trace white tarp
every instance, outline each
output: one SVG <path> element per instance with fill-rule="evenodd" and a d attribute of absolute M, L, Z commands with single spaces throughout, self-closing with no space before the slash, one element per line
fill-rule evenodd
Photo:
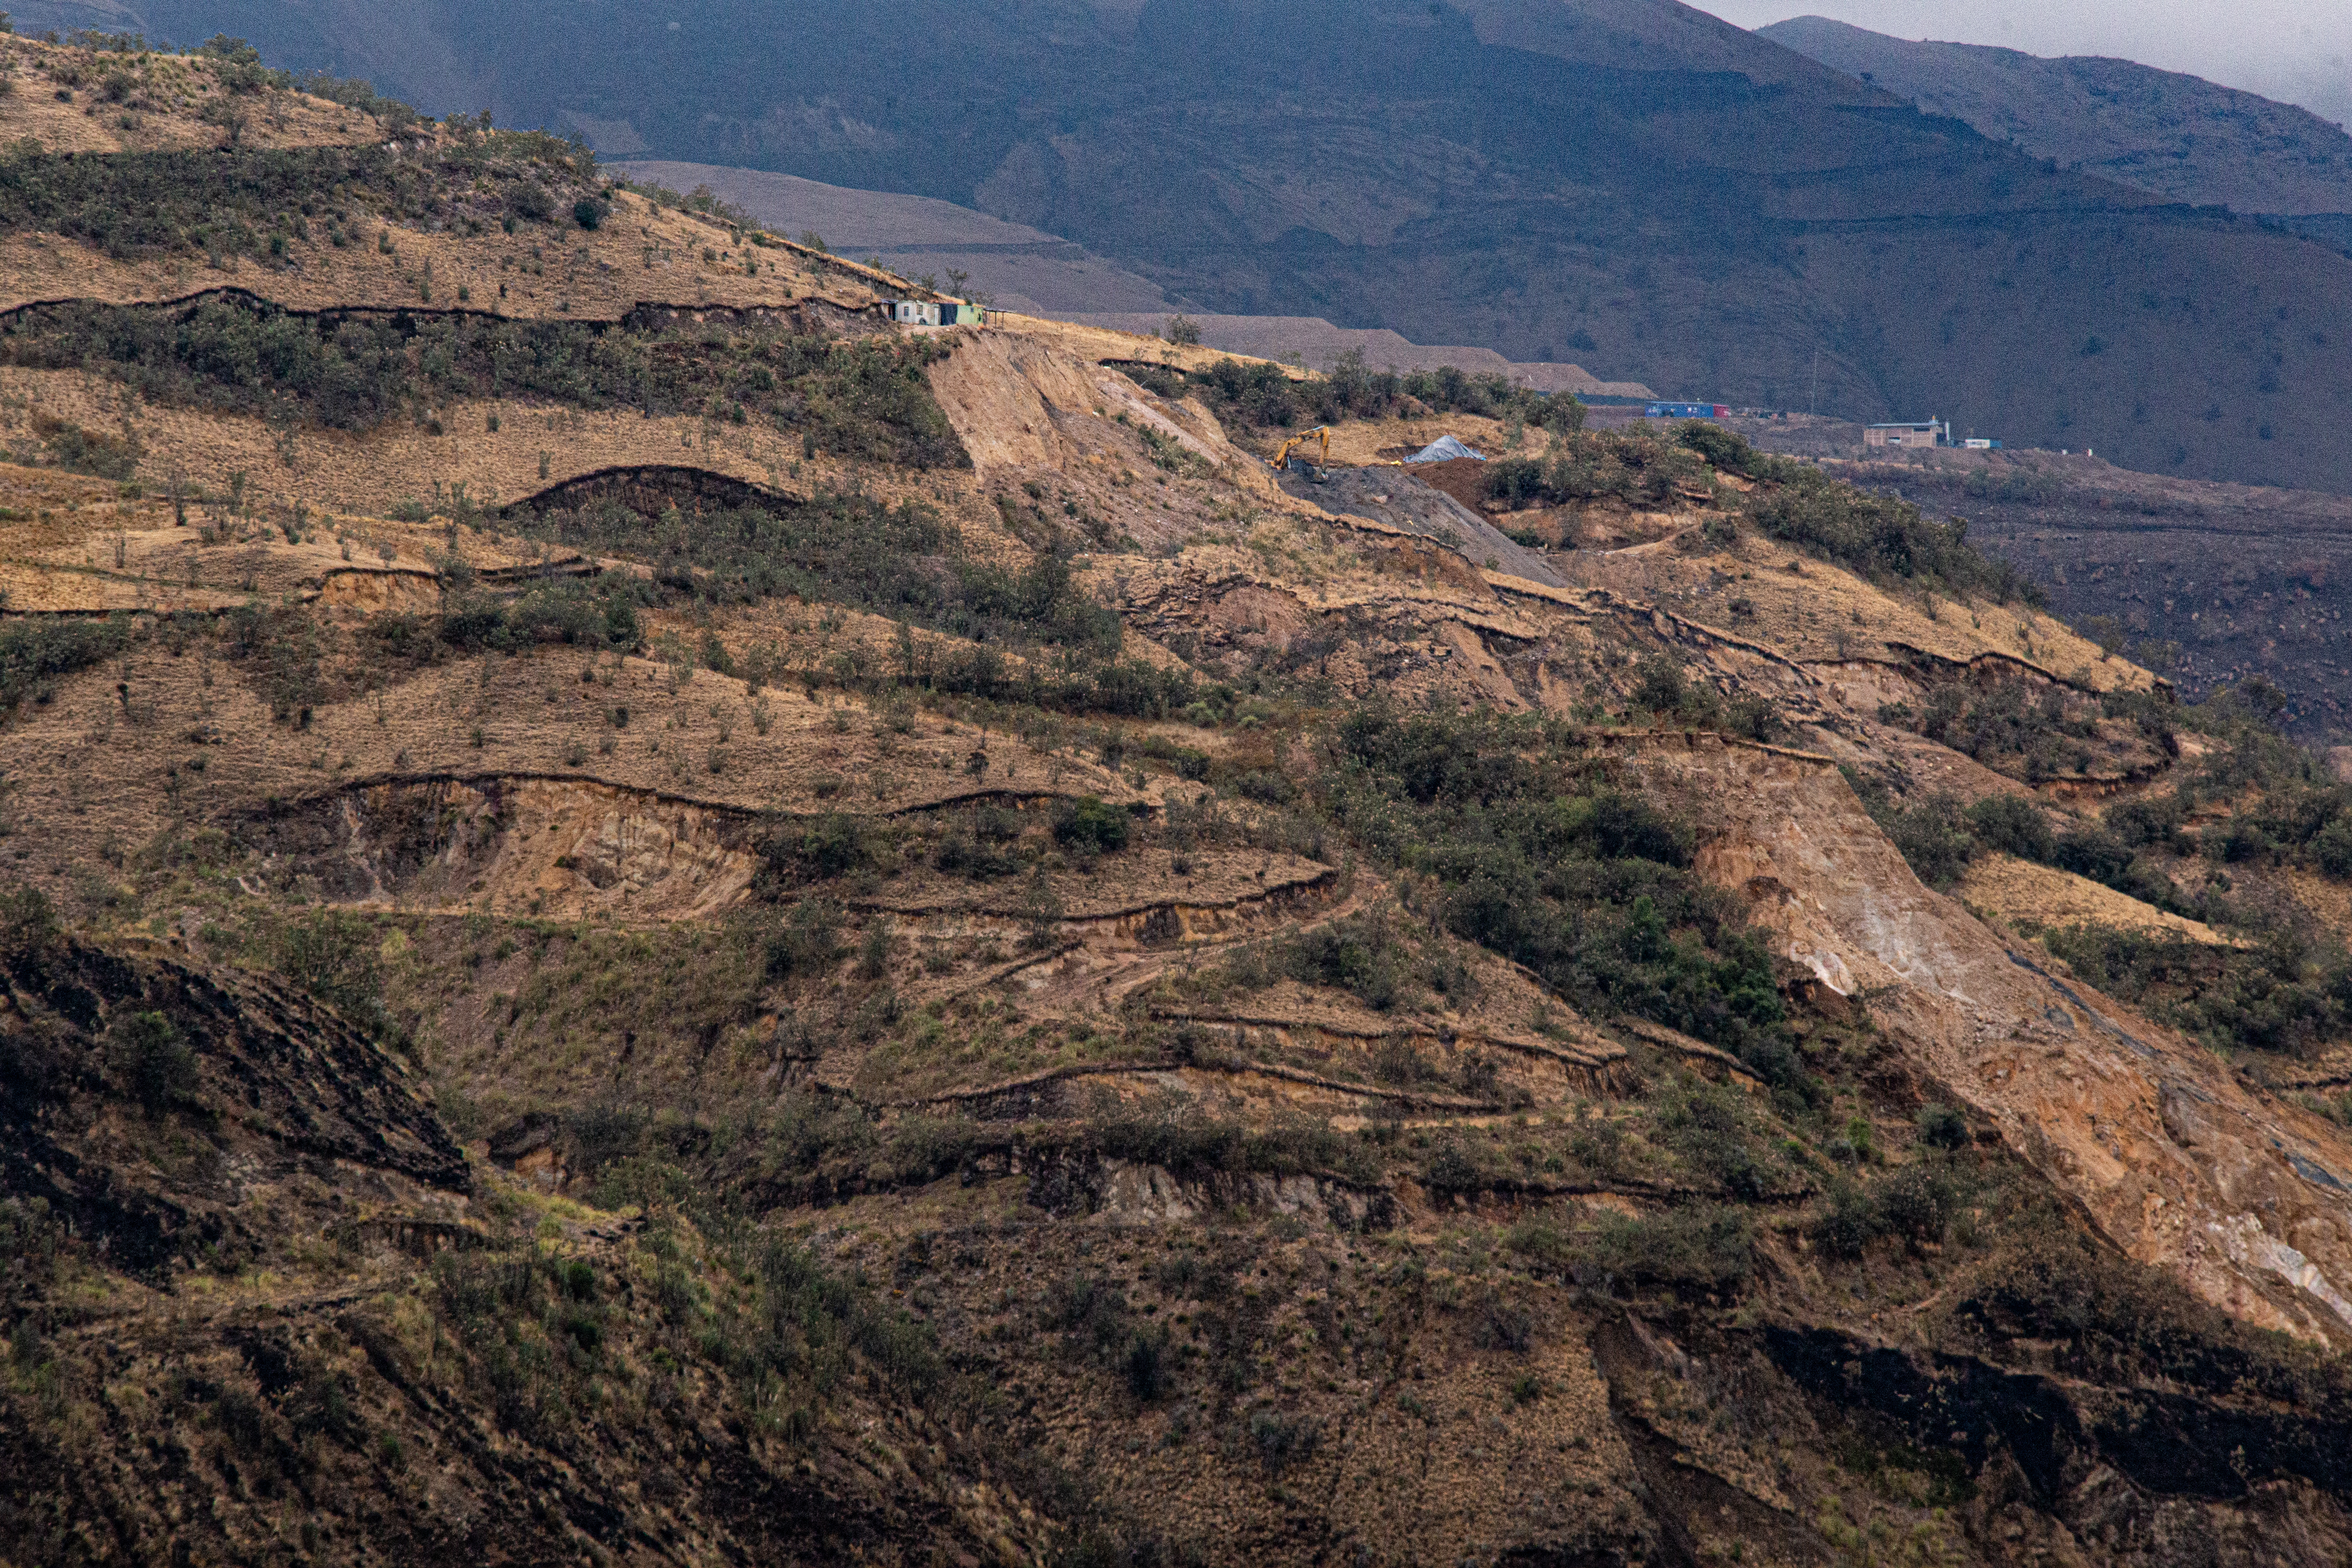
<path fill-rule="evenodd" d="M 1404 459 L 1408 463 L 1433 462 L 1464 458 L 1485 461 L 1482 454 L 1468 447 L 1452 435 L 1441 437 L 1417 453 Z"/>

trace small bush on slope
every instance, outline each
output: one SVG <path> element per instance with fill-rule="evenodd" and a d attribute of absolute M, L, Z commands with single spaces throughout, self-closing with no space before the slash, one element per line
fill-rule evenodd
<path fill-rule="evenodd" d="M 131 636 L 130 617 L 117 615 L 101 621 L 14 621 L 0 626 L 0 718 L 11 712 L 28 699 L 43 702 L 55 679 L 95 665 L 124 650 Z"/>

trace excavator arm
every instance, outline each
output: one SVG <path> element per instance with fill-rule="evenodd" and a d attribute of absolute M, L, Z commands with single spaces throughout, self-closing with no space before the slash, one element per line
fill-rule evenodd
<path fill-rule="evenodd" d="M 1322 466 L 1328 466 L 1329 436 L 1328 427 L 1325 426 L 1304 431 L 1286 439 L 1270 461 L 1270 467 L 1277 470 L 1283 469 L 1292 450 L 1307 441 L 1320 439 L 1319 458 Z"/>

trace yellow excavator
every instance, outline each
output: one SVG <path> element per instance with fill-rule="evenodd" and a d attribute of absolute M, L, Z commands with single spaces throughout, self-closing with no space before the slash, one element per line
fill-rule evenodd
<path fill-rule="evenodd" d="M 1286 468 L 1288 458 L 1295 448 L 1311 440 L 1319 440 L 1319 466 L 1328 467 L 1329 437 L 1328 426 L 1325 426 L 1304 431 L 1286 439 L 1282 445 L 1274 458 L 1269 460 L 1270 467 L 1278 471 Z"/>

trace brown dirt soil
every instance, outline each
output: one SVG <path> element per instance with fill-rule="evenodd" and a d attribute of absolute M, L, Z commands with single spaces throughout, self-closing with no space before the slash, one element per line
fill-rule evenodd
<path fill-rule="evenodd" d="M 564 575 L 595 569 L 583 558 L 471 531 L 373 518 L 296 520 L 281 510 L 276 523 L 230 516 L 224 507 L 197 502 L 178 523 L 171 500 L 156 495 L 126 496 L 118 485 L 49 469 L 0 463 L 0 504 L 19 520 L 0 521 L 0 582 L 15 612 L 79 612 L 221 610 L 259 595 L 271 599 L 322 597 L 339 610 L 425 613 L 438 609 L 441 563 L 453 555 L 492 582 L 527 575 Z M 296 525 L 302 542 L 289 542 L 282 530 Z"/>
<path fill-rule="evenodd" d="M 2352 1330 L 2352 1187 L 2303 1172 L 2352 1171 L 2352 1141 L 2342 1127 L 2266 1095 L 2200 1048 L 2093 992 L 2050 976 L 1948 900 L 1921 886 L 1832 768 L 1748 748 L 1666 742 L 1642 763 L 1661 786 L 1711 800 L 1717 832 L 1699 858 L 1711 879 L 1747 896 L 1758 921 L 1779 933 L 1783 953 L 1840 994 L 1871 994 L 1870 1010 L 1923 1075 L 1994 1121 L 2003 1136 L 2132 1257 L 2172 1269 L 2198 1294 L 2242 1319 L 2303 1336 L 2341 1342 Z"/>
<path fill-rule="evenodd" d="M 2224 936 L 2205 923 L 2165 911 L 2073 873 L 1994 852 L 1975 858 L 1952 896 L 2011 925 L 2029 922 L 2053 927 L 2086 923 L 2219 946 L 2248 946 L 2244 939 Z"/>
<path fill-rule="evenodd" d="M 1489 458 L 1506 455 L 1507 430 L 1502 421 L 1465 413 L 1348 421 L 1331 429 L 1331 461 L 1358 467 L 1389 463 L 1388 452 L 1402 448 L 1417 451 L 1444 435 L 1453 435 Z M 1478 510 L 1477 500 L 1465 502 Z M 1479 466 L 1456 459 L 1471 468 Z M 1312 444 L 1301 450 L 1312 451 Z"/>
<path fill-rule="evenodd" d="M 1139 425 L 1213 468 L 1247 472 L 1244 457 L 1228 443 L 1220 426 L 1195 403 L 1171 403 L 1150 395 L 1123 375 L 1072 355 L 1050 336 L 1033 336 L 1013 327 L 958 331 L 956 353 L 929 372 L 933 391 L 981 468 L 1066 468 L 1092 455 L 1059 434 L 1054 416 L 1091 415 Z"/>

